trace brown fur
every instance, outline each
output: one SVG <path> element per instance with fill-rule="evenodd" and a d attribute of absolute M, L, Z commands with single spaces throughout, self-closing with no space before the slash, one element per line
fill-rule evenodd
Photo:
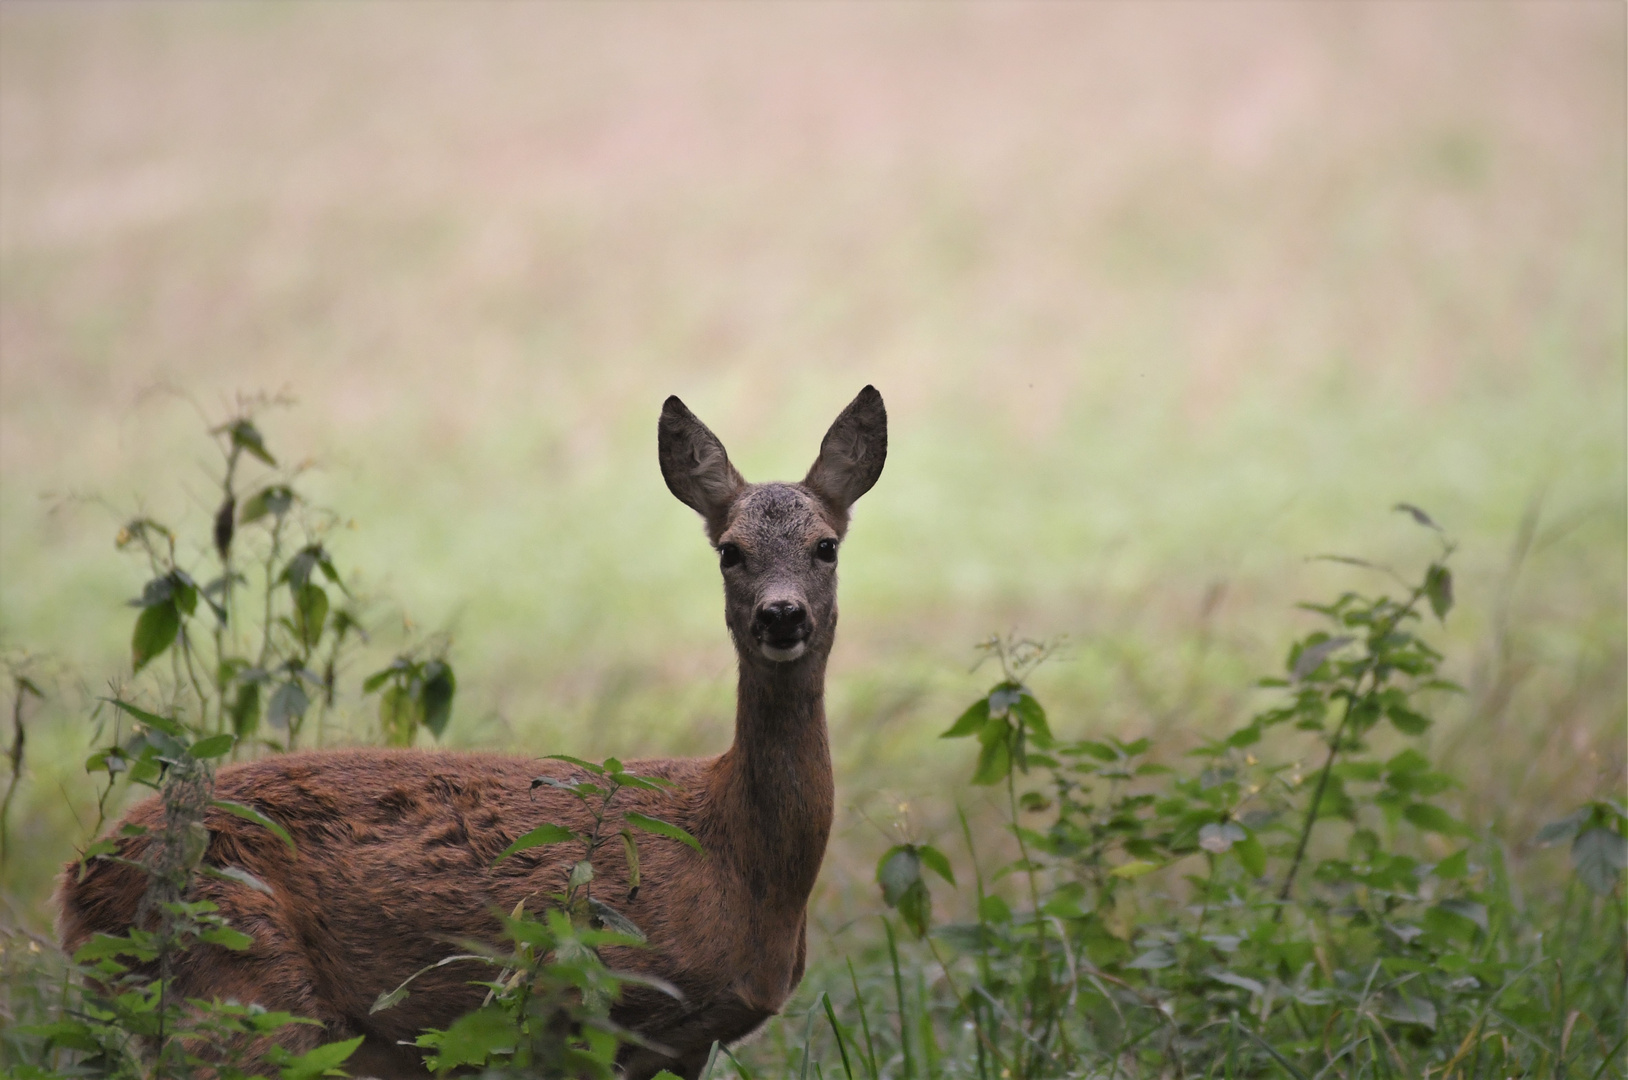
<path fill-rule="evenodd" d="M 675 782 L 672 791 L 622 790 L 613 806 L 673 821 L 700 839 L 704 856 L 675 841 L 640 833 L 641 888 L 630 902 L 619 851 L 598 857 L 594 892 L 644 929 L 650 948 L 605 950 L 610 966 L 660 976 L 683 992 L 682 1002 L 643 987 L 627 990 L 613 1017 L 674 1052 L 674 1057 L 629 1048 L 621 1062 L 628 1077 L 646 1077 L 663 1067 L 695 1077 L 713 1040 L 737 1041 L 775 1013 L 800 981 L 804 967 L 806 906 L 827 842 L 833 811 L 833 784 L 823 705 L 824 671 L 836 624 L 835 565 L 813 557 L 814 544 L 845 532 L 848 505 L 874 483 L 885 455 L 885 411 L 869 386 L 835 423 L 805 484 L 747 485 L 714 436 L 673 397 L 664 408 L 659 440 L 663 470 L 674 493 L 704 516 L 714 543 L 738 545 L 742 562 L 725 570 L 726 618 L 740 658 L 735 745 L 717 758 L 641 761 L 628 769 Z M 332 1038 L 366 1036 L 351 1071 L 383 1077 L 424 1075 L 417 1052 L 401 1045 L 427 1026 L 443 1027 L 480 1002 L 484 991 L 468 983 L 488 973 L 474 963 L 448 965 L 417 978 L 401 1005 L 369 1016 L 372 1001 L 422 968 L 458 950 L 458 938 L 494 938 L 497 911 L 539 908 L 560 891 L 580 850 L 569 844 L 532 849 L 492 864 L 510 842 L 545 821 L 584 830 L 587 812 L 567 793 L 530 784 L 536 776 L 571 777 L 580 771 L 563 762 L 500 755 L 360 749 L 287 755 L 221 769 L 216 796 L 251 804 L 290 831 L 297 856 L 265 829 L 220 811 L 209 811 L 209 864 L 244 867 L 272 888 L 269 896 L 237 883 L 198 877 L 192 895 L 211 900 L 255 942 L 245 953 L 200 946 L 185 955 L 174 977 L 184 995 L 230 997 L 319 1019 L 326 1028 L 292 1027 L 278 1038 L 296 1051 Z M 139 869 L 101 859 L 66 869 L 58 891 L 61 941 L 72 952 L 97 932 L 121 933 L 131 924 L 147 881 Z M 761 639 L 761 610 L 775 600 L 805 608 L 806 651 L 790 662 L 769 660 Z M 153 798 L 132 809 L 124 822 L 160 827 L 163 807 Z M 140 862 L 151 840 L 121 838 L 119 855 Z"/>

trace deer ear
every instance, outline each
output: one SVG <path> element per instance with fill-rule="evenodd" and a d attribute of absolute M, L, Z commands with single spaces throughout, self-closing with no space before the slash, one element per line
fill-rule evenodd
<path fill-rule="evenodd" d="M 845 515 L 850 506 L 873 486 L 882 472 L 887 450 L 887 417 L 882 397 L 874 387 L 867 385 L 837 418 L 823 439 L 819 456 L 803 482 L 834 509 Z"/>
<path fill-rule="evenodd" d="M 722 533 L 727 509 L 746 482 L 730 462 L 723 444 L 675 395 L 665 401 L 658 425 L 658 457 L 665 482 L 675 496 L 701 514 L 714 538 Z"/>

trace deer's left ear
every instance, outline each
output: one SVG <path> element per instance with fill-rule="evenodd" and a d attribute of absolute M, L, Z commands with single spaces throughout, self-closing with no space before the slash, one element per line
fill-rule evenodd
<path fill-rule="evenodd" d="M 873 386 L 867 385 L 837 418 L 823 439 L 819 455 L 803 482 L 836 512 L 845 517 L 849 508 L 876 483 L 882 471 L 887 451 L 887 417 L 882 397 Z"/>

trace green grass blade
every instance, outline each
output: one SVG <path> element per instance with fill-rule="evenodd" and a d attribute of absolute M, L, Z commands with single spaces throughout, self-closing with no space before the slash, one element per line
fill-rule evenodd
<path fill-rule="evenodd" d="M 812 1053 L 812 1045 L 816 1015 L 825 996 L 822 991 L 819 999 L 811 1006 L 806 1015 L 804 1042 L 802 1048 L 799 1072 L 799 1080 L 809 1080 L 810 1064 Z"/>
<path fill-rule="evenodd" d="M 901 968 L 895 935 L 890 922 L 884 918 L 883 922 L 888 946 L 896 994 L 903 1073 L 904 1080 L 909 1080 L 916 1074 L 910 1048 L 906 1007 Z"/>
<path fill-rule="evenodd" d="M 1304 1073 L 1285 1057 L 1267 1041 L 1248 1028 L 1241 1029 L 1264 1048 L 1271 1057 L 1278 1062 L 1283 1069 L 1296 1080 L 1308 1080 Z"/>
<path fill-rule="evenodd" d="M 842 1062 L 846 1080 L 853 1080 L 853 1073 L 842 1030 L 837 1020 L 829 995 L 822 993 L 821 998 L 827 1019 L 837 1043 Z"/>
<path fill-rule="evenodd" d="M 869 1080 L 878 1080 L 878 1071 L 875 1046 L 868 1020 L 864 997 L 857 982 L 851 959 L 847 963 L 864 1034 L 867 1058 L 866 1062 Z"/>

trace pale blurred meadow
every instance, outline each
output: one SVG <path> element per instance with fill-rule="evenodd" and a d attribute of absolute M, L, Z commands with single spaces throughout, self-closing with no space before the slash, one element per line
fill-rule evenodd
<path fill-rule="evenodd" d="M 1060 732 L 1194 737 L 1257 706 L 1253 679 L 1279 670 L 1290 638 L 1312 624 L 1294 601 L 1391 586 L 1383 577 L 1308 557 L 1334 551 L 1421 570 L 1434 540 L 1391 505 L 1422 505 L 1457 539 L 1458 605 L 1438 634 L 1466 696 L 1442 700 L 1434 747 L 1465 782 L 1465 813 L 1504 826 L 1516 861 L 1548 858 L 1525 840 L 1585 797 L 1621 796 L 1625 763 L 1625 8 L 1620 4 L 46 4 L 0 4 L 0 645 L 51 692 L 25 712 L 30 734 L 5 890 L 12 919 L 44 926 L 48 875 L 89 838 L 88 701 L 123 671 L 143 566 L 112 546 L 119 525 L 139 510 L 184 528 L 187 558 L 206 568 L 215 458 L 205 431 L 244 393 L 285 391 L 298 401 L 258 419 L 309 495 L 344 519 L 325 542 L 373 602 L 371 664 L 422 634 L 449 633 L 460 686 L 449 745 L 631 756 L 720 751 L 730 736 L 733 673 L 714 562 L 694 515 L 666 492 L 655 461 L 655 417 L 676 392 L 720 434 L 748 479 L 800 478 L 834 414 L 868 381 L 890 408 L 890 461 L 846 542 L 829 701 L 842 811 L 814 914 L 824 935 L 875 905 L 868 874 L 895 825 L 945 836 L 969 750 L 933 738 L 990 679 L 973 646 L 992 630 L 1069 639 L 1035 680 Z M 370 737 L 361 660 L 348 673 L 349 739 Z"/>

